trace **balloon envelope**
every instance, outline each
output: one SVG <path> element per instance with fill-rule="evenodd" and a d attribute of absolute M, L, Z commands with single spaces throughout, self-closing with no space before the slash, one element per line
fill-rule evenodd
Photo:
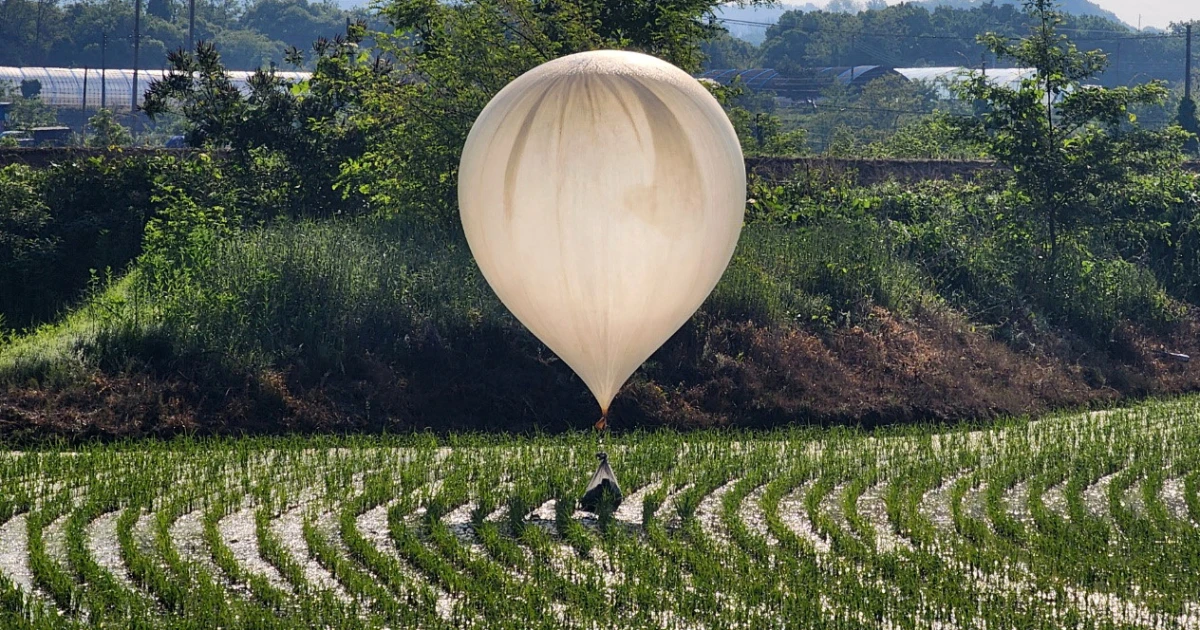
<path fill-rule="evenodd" d="M 458 190 L 461 218 L 469 246 L 486 280 L 511 312 L 584 380 L 604 410 L 633 371 L 686 322 L 712 290 L 730 260 L 741 229 L 745 203 L 745 170 L 738 138 L 720 105 L 695 79 L 669 63 L 635 52 L 597 51 L 567 56 L 538 66 L 510 83 L 489 102 L 471 128 L 461 159 Z"/>

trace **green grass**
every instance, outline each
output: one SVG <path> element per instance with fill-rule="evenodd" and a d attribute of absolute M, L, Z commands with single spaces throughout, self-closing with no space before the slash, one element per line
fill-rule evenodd
<path fill-rule="evenodd" d="M 237 369 L 282 368 L 302 362 L 311 371 L 344 370 L 347 363 L 366 355 L 392 361 L 437 338 L 449 339 L 483 330 L 521 330 L 482 279 L 463 240 L 413 222 L 395 220 L 290 224 L 242 232 L 219 242 L 200 261 L 164 286 L 148 286 L 136 270 L 124 278 L 98 283 L 84 304 L 57 321 L 24 334 L 0 338 L 0 382 L 53 384 L 75 378 L 98 366 L 117 368 L 164 360 L 201 359 Z M 763 324 L 810 323 L 823 326 L 849 321 L 876 303 L 901 313 L 933 300 L 915 267 L 896 257 L 876 226 L 833 223 L 804 229 L 762 225 L 746 227 L 731 265 L 701 312 L 708 316 Z M 535 341 L 520 333 L 530 355 L 538 354 Z"/>
<path fill-rule="evenodd" d="M 32 380 L 47 384 L 58 384 L 81 376 L 94 367 L 98 341 L 103 337 L 134 331 L 145 335 L 154 320 L 152 307 L 144 292 L 138 289 L 138 274 L 134 272 L 121 278 L 97 284 L 90 296 L 81 307 L 66 314 L 56 322 L 43 325 L 25 334 L 0 334 L 0 382 L 21 383 Z"/>
<path fill-rule="evenodd" d="M 593 433 L 521 438 L 471 435 L 218 439 L 129 442 L 0 453 L 0 519 L 26 513 L 30 542 L 23 550 L 36 588 L 30 593 L 0 570 L 0 618 L 31 627 L 412 627 L 416 628 L 703 627 L 719 628 L 798 627 L 927 627 L 936 620 L 954 627 L 1095 628 L 1194 626 L 1200 594 L 1196 466 L 1200 458 L 1200 398 L 1192 397 L 1100 413 L 1070 414 L 957 429 L 914 427 L 867 433 L 844 429 L 755 432 L 638 433 L 608 437 L 605 446 L 627 492 L 635 508 L 606 526 L 570 506 L 589 476 L 598 444 Z M 221 521 L 238 509 L 253 509 L 259 553 L 288 584 L 283 589 L 253 569 L 224 536 Z M 117 534 L 122 576 L 98 562 L 88 531 L 97 517 L 117 513 Z M 304 513 L 302 540 L 285 540 L 277 526 L 281 514 L 298 509 Z M 309 580 L 313 566 L 341 584 L 336 593 Z M 1053 509 L 1042 499 L 1049 488 L 1064 488 L 1066 506 Z M 886 516 L 861 509 L 867 493 L 884 501 Z M 550 499 L 560 501 L 543 521 L 530 514 Z M 198 524 L 188 536 L 176 526 L 185 517 Z M 880 547 L 882 534 L 896 535 L 904 544 Z M 797 529 L 803 515 L 813 529 Z"/>

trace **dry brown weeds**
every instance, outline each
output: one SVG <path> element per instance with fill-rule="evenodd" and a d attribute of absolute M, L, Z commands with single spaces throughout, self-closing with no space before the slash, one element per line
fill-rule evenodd
<path fill-rule="evenodd" d="M 1112 403 L 1120 399 L 1200 390 L 1200 370 L 1157 355 L 1158 349 L 1200 355 L 1200 323 L 1194 315 L 1164 331 L 1119 328 L 1104 348 L 1065 334 L 1044 335 L 1018 352 L 953 314 L 926 312 L 903 320 L 877 307 L 861 326 L 831 330 L 811 330 L 696 318 L 672 338 L 627 385 L 614 404 L 612 424 L 617 430 L 665 425 L 680 428 L 719 426 L 771 427 L 789 423 L 874 425 L 917 422 L 943 422 L 1037 413 L 1056 408 Z M 555 431 L 587 428 L 599 413 L 580 380 L 521 331 L 495 330 L 427 345 L 392 363 L 367 355 L 336 371 L 316 371 L 299 364 L 260 373 L 227 373 L 198 361 L 128 373 L 97 373 L 87 381 L 53 389 L 27 385 L 0 391 L 0 435 L 15 443 L 57 437 L 73 439 L 209 434 L 409 431 L 414 430 Z"/>

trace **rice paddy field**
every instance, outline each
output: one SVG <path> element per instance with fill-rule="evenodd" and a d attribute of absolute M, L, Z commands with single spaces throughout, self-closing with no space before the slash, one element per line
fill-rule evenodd
<path fill-rule="evenodd" d="M 590 434 L 532 438 L 482 436 L 181 440 L 0 453 L 0 628 L 116 627 L 191 628 L 1200 628 L 1200 397 L 1143 403 L 1124 409 L 1003 422 L 989 427 L 915 428 L 868 433 L 820 429 L 767 432 L 636 433 L 609 437 L 604 445 L 627 496 L 618 508 L 593 515 L 573 509 L 596 463 L 597 438 Z"/>

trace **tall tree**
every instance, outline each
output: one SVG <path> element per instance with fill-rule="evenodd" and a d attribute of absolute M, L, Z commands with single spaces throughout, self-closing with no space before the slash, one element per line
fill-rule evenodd
<path fill-rule="evenodd" d="M 351 160 L 343 170 L 345 188 L 363 192 L 381 206 L 423 213 L 448 222 L 456 205 L 455 182 L 460 151 L 474 119 L 490 98 L 512 79 L 543 62 L 569 53 L 604 48 L 637 50 L 658 56 L 694 73 L 700 69 L 703 57 L 700 43 L 722 32 L 713 12 L 721 3 L 714 0 L 471 0 L 449 3 L 434 0 L 394 0 L 380 7 L 396 34 L 379 36 L 382 52 L 406 70 L 406 80 L 384 85 L 368 94 L 354 118 L 369 135 L 368 150 L 360 157 Z"/>
<path fill-rule="evenodd" d="M 1187 152 L 1191 154 L 1196 154 L 1200 149 L 1200 119 L 1197 115 L 1197 107 L 1194 98 L 1186 96 L 1181 99 L 1178 109 L 1177 120 L 1180 127 L 1191 135 L 1186 141 L 1184 147 Z"/>
<path fill-rule="evenodd" d="M 1159 81 L 1132 87 L 1104 88 L 1083 84 L 1106 68 L 1107 57 L 1099 51 L 1082 51 L 1058 31 L 1064 19 L 1052 0 L 1027 0 L 1025 6 L 1032 23 L 1030 34 L 1016 41 L 994 32 L 981 36 L 979 41 L 997 57 L 1037 71 L 1016 88 L 991 83 L 981 71 L 957 87 L 962 98 L 985 103 L 983 116 L 965 121 L 962 128 L 998 162 L 1011 168 L 1027 218 L 1039 227 L 1040 239 L 1048 252 L 1046 273 L 1053 273 L 1063 233 L 1077 227 L 1097 224 L 1111 218 L 1113 192 L 1137 175 L 1178 160 L 1183 136 L 1177 127 L 1160 132 L 1139 127 L 1129 109 L 1135 105 L 1162 103 L 1168 92 Z"/>

